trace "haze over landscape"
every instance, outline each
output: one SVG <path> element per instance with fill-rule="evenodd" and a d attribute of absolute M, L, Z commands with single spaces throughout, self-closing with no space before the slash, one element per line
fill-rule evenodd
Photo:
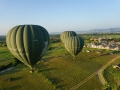
<path fill-rule="evenodd" d="M 5 0 L 0 0 L 0 35 L 6 35 L 9 30 L 13 27 L 17 25 L 28 24 L 35 24 L 40 25 L 44 27 L 48 30 L 49 33 L 54 32 L 61 32 L 67 30 L 81 31 L 85 31 L 95 29 L 102 29 L 115 28 L 120 26 L 120 4 L 120 0 L 99 0 L 101 1 L 95 0 L 18 0 L 9 0 L 11 1 Z"/>
<path fill-rule="evenodd" d="M 0 0 L 0 90 L 120 90 L 120 0 L 59 0 Z"/>

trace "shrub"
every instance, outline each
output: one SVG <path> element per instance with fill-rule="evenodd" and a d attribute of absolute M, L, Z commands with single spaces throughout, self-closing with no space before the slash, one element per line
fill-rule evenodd
<path fill-rule="evenodd" d="M 11 63 L 12 63 L 12 66 L 18 66 L 16 65 L 22 63 L 16 58 L 14 58 Z"/>
<path fill-rule="evenodd" d="M 0 67 L 0 71 L 3 70 L 4 70 L 5 66 L 3 63 Z"/>
<path fill-rule="evenodd" d="M 7 63 L 4 63 L 0 65 L 0 71 L 4 70 L 13 66 L 15 66 L 21 63 L 17 58 L 14 58 L 11 62 Z"/>
<path fill-rule="evenodd" d="M 17 59 L 15 57 L 12 61 L 12 66 L 16 66 L 17 64 Z"/>

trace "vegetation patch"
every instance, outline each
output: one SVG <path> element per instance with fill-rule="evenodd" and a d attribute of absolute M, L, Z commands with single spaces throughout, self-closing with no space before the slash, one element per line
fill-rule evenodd
<path fill-rule="evenodd" d="M 12 61 L 14 57 L 8 50 L 6 46 L 4 46 L 0 47 L 0 65 L 9 64 L 9 62 L 11 66 L 16 66 L 15 68 L 6 72 L 2 73 L 0 73 L 0 88 L 8 90 L 17 90 L 15 89 L 24 90 L 68 90 L 77 84 L 85 79 L 90 75 L 97 71 L 98 70 L 109 61 L 119 55 L 119 52 L 116 52 L 116 51 L 112 54 L 109 53 L 113 52 L 113 51 L 101 49 L 95 49 L 84 47 L 82 51 L 74 58 L 70 55 L 70 54 L 65 48 L 63 44 L 64 43 L 59 42 L 59 37 L 56 38 L 52 37 L 52 41 L 53 40 L 48 48 L 48 50 L 43 57 L 35 66 L 35 72 L 31 74 L 29 72 L 29 67 L 28 67 L 23 64 L 19 64 L 15 61 Z M 101 90 L 103 86 L 101 84 L 97 76 L 95 76 L 82 85 L 76 90 Z M 118 79 L 119 75 L 119 71 L 112 69 L 112 66 L 111 66 L 106 69 L 109 69 L 110 67 L 111 72 L 107 71 L 105 71 L 106 81 L 108 80 L 108 83 L 111 85 L 115 83 L 116 84 L 115 78 L 113 73 L 113 72 L 117 73 L 115 75 L 117 76 L 116 79 Z M 89 35 L 85 35 L 87 36 L 82 36 L 85 40 L 85 44 L 89 42 Z M 11 82 L 7 82 L 3 80 L 6 78 L 10 78 L 11 80 Z M 89 52 L 86 51 L 91 51 Z"/>
<path fill-rule="evenodd" d="M 103 75 L 107 82 L 107 86 L 108 84 L 109 86 L 110 87 L 114 90 L 120 90 L 119 86 L 120 88 L 120 69 L 116 68 L 112 68 L 114 67 L 112 66 L 120 62 L 120 59 L 119 59 L 117 60 L 111 65 L 106 68 L 103 73 Z"/>
<path fill-rule="evenodd" d="M 16 66 L 21 63 L 17 58 L 13 58 L 10 62 L 5 63 L 1 63 L 0 66 L 0 71 L 4 70 L 8 68 Z"/>

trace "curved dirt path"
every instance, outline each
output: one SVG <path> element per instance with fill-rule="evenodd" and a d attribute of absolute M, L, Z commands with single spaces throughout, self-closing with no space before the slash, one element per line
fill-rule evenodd
<path fill-rule="evenodd" d="M 9 68 L 8 68 L 4 70 L 0 71 L 0 73 L 3 73 L 10 70 L 14 68 L 15 67 L 11 67 Z"/>
<path fill-rule="evenodd" d="M 104 85 L 106 82 L 102 74 L 102 73 L 106 67 L 110 65 L 112 63 L 119 58 L 120 58 L 120 56 L 118 56 L 116 57 L 111 60 L 101 68 L 97 71 L 92 74 L 82 81 L 81 82 L 74 86 L 70 89 L 68 90 L 75 90 L 83 84 L 89 80 L 94 76 L 97 74 L 98 74 L 98 77 L 102 84 Z"/>
<path fill-rule="evenodd" d="M 103 73 L 102 73 L 106 67 L 107 67 L 112 63 L 119 58 L 120 58 L 120 56 L 118 56 L 116 57 L 111 60 L 105 65 L 100 69 L 98 71 L 98 77 L 102 84 L 105 85 L 106 82 L 103 76 Z"/>

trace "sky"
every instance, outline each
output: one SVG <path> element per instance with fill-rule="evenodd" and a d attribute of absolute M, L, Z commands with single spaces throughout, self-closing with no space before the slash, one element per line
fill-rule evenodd
<path fill-rule="evenodd" d="M 6 35 L 11 28 L 18 25 L 30 24 L 39 25 L 45 28 L 49 33 L 53 32 L 57 32 L 68 31 L 68 30 L 73 31 L 80 31 L 96 29 L 103 29 L 120 27 L 120 0 L 0 0 L 0 35 Z"/>

